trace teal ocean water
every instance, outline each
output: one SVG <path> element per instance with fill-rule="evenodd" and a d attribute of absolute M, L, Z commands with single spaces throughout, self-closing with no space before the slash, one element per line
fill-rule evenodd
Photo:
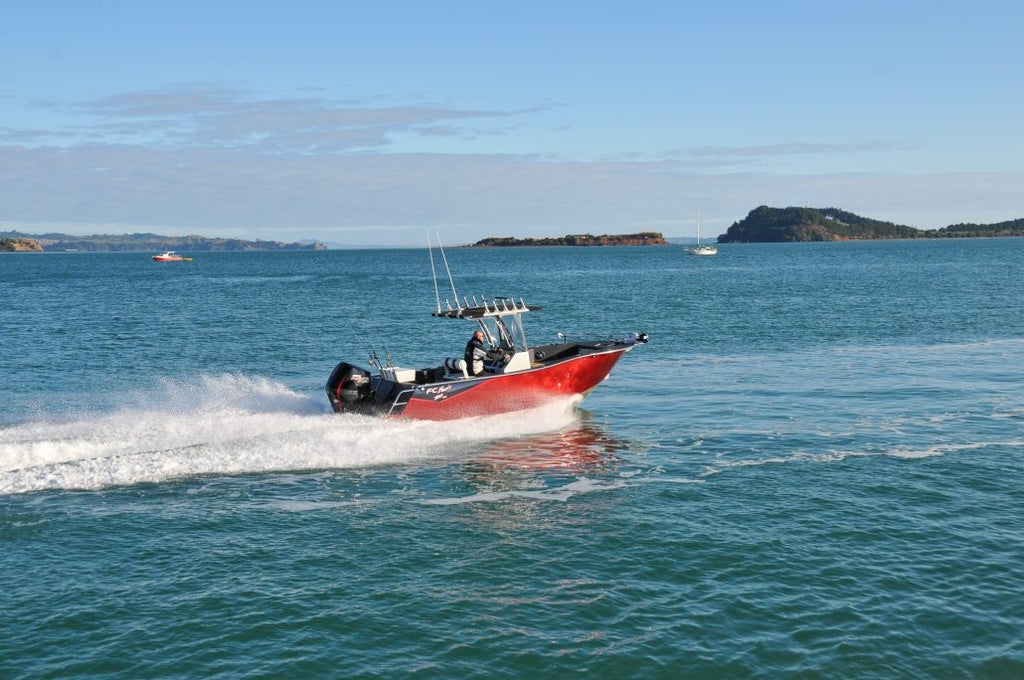
<path fill-rule="evenodd" d="M 1024 239 L 954 241 L 722 246 L 717 258 L 690 257 L 677 247 L 447 251 L 461 293 L 517 296 L 545 308 L 527 318 L 530 340 L 548 343 L 558 331 L 603 334 L 647 330 L 652 341 L 625 356 L 607 381 L 581 403 L 559 402 L 531 412 L 447 423 L 388 421 L 331 413 L 322 386 L 338 360 L 364 364 L 373 348 L 415 368 L 461 352 L 471 326 L 428 316 L 435 297 L 425 250 L 197 254 L 191 263 L 154 264 L 141 254 L 0 255 L 0 678 L 208 677 L 1019 678 L 1024 670 Z"/>

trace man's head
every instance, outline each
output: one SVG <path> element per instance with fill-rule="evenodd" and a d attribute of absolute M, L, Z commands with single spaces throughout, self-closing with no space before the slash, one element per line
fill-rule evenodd
<path fill-rule="evenodd" d="M 482 342 L 484 338 L 484 335 L 482 331 L 478 329 L 474 333 L 474 338 Z"/>

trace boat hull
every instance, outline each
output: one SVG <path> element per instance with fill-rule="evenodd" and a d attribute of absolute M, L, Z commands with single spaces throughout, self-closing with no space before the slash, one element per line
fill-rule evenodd
<path fill-rule="evenodd" d="M 450 420 L 503 413 L 532 408 L 559 397 L 588 394 L 604 380 L 624 353 L 633 348 L 628 345 L 616 345 L 611 348 L 584 354 L 517 372 L 490 374 L 468 378 L 427 382 L 423 384 L 403 383 L 389 383 L 377 377 L 371 395 L 366 371 L 340 363 L 326 386 L 333 409 L 340 413 L 348 412 L 429 420 Z M 358 372 L 360 381 L 368 387 L 357 399 L 345 399 L 345 389 L 352 389 L 345 370 Z"/>
<path fill-rule="evenodd" d="M 563 362 L 518 373 L 502 374 L 452 383 L 417 386 L 402 413 L 404 417 L 433 420 L 445 420 L 502 413 L 532 408 L 558 397 L 587 394 L 605 379 L 626 349 L 576 357 Z"/>

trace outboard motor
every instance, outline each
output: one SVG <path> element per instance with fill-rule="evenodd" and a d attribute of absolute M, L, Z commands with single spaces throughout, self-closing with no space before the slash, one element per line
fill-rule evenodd
<path fill-rule="evenodd" d="M 333 409 L 337 413 L 348 411 L 362 411 L 358 405 L 371 398 L 370 393 L 370 372 L 342 361 L 333 371 L 326 386 L 326 391 Z"/>

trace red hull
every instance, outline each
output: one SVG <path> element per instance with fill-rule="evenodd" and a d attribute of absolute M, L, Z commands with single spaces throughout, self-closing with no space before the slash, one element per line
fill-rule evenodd
<path fill-rule="evenodd" d="M 458 382 L 451 385 L 437 384 L 417 387 L 399 417 L 433 420 L 449 420 L 475 416 L 490 415 L 536 407 L 556 397 L 587 394 L 608 376 L 614 366 L 628 347 L 577 357 L 551 365 L 521 372 L 486 376 L 457 391 Z M 450 397 L 445 388 L 452 389 Z"/>

